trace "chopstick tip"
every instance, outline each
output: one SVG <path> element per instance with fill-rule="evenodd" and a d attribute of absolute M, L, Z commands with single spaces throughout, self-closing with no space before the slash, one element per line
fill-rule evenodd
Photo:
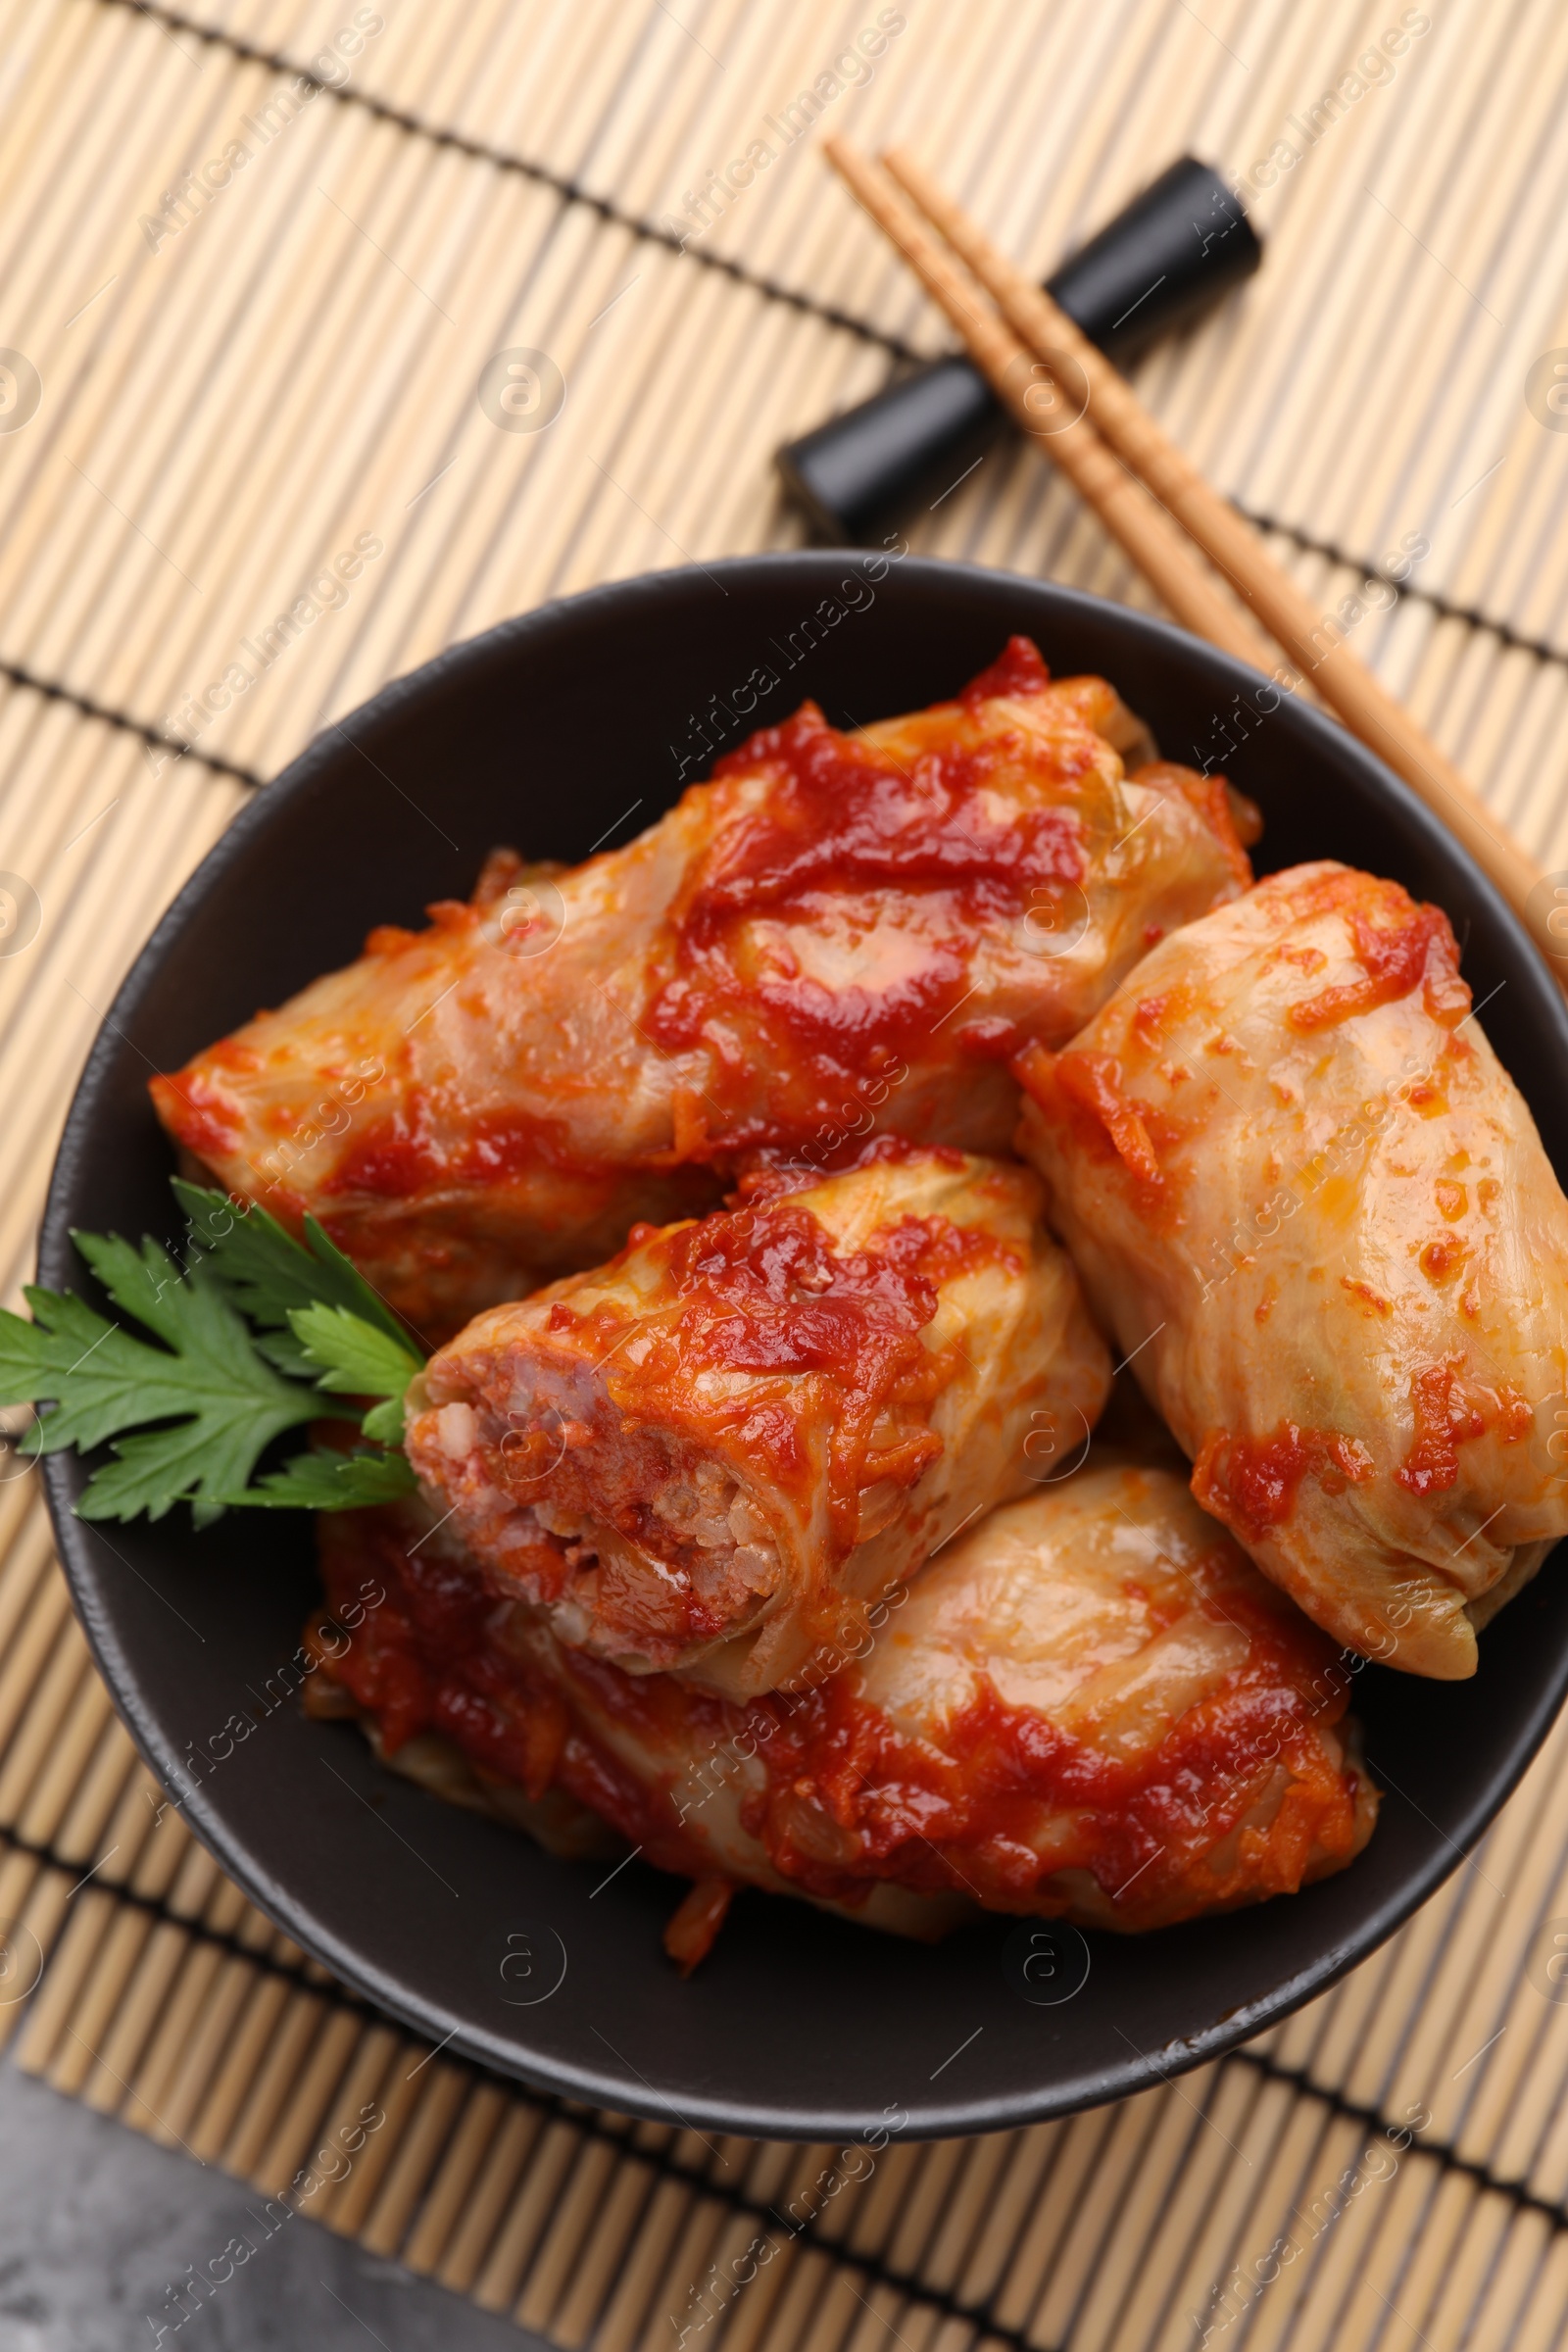
<path fill-rule="evenodd" d="M 886 215 L 890 201 L 897 201 L 896 194 L 871 157 L 854 146 L 840 132 L 826 134 L 821 143 L 821 150 L 846 186 L 864 209 L 892 233 Z"/>

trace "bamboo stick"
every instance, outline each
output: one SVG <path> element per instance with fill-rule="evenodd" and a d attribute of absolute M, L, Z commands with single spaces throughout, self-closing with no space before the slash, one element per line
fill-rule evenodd
<path fill-rule="evenodd" d="M 1392 767 L 1457 838 L 1510 905 L 1560 981 L 1564 941 L 1548 928 L 1555 907 L 1534 863 L 1461 774 L 1274 561 L 1251 524 L 1202 476 L 1143 406 L 1129 385 L 1046 291 L 1030 282 L 910 156 L 895 148 L 882 158 L 886 170 L 939 230 L 994 301 L 1015 336 L 1059 384 L 1086 388 L 1092 426 L 1212 563 L 1352 732 Z M 1136 548 L 1123 539 L 1135 561 L 1159 585 Z M 842 153 L 834 161 L 850 178 Z"/>
<path fill-rule="evenodd" d="M 1266 674 L 1278 664 L 1273 647 L 1194 556 L 1184 535 L 1107 448 L 1085 415 L 1064 404 L 1061 388 L 1040 372 L 1023 344 L 986 300 L 976 283 L 927 230 L 882 171 L 837 138 L 827 138 L 822 148 L 858 198 L 895 243 L 957 330 L 971 356 L 1024 432 L 1049 453 L 1184 626 Z"/>

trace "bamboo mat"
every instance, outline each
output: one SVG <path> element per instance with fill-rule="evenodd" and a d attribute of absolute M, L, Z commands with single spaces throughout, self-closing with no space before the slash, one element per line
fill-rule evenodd
<path fill-rule="evenodd" d="M 878 17 L 868 0 L 472 0 L 461 11 L 340 0 L 5 0 L 0 7 L 0 342 L 37 373 L 37 413 L 0 437 L 0 1281 L 11 1298 L 28 1273 L 48 1162 L 71 1087 L 116 983 L 167 900 L 259 782 L 385 679 L 501 616 L 604 578 L 799 539 L 771 484 L 770 450 L 942 340 L 938 325 L 819 162 L 821 129 L 910 140 L 1011 251 L 1043 268 L 1187 148 L 1248 175 L 1271 250 L 1263 274 L 1217 318 L 1149 360 L 1139 388 L 1200 464 L 1254 515 L 1326 612 L 1411 537 L 1430 543 L 1395 612 L 1358 620 L 1354 641 L 1549 867 L 1568 866 L 1568 449 L 1536 364 L 1568 342 L 1568 17 L 1549 0 L 1397 7 L 1377 0 L 907 0 L 867 83 L 823 99 L 819 124 L 787 144 L 780 117 Z M 531 2098 L 435 2054 L 351 2000 L 244 1901 L 160 1801 L 86 1657 L 30 1479 L 0 1460 L 0 2038 L 56 2087 L 274 2196 L 368 2105 L 385 2119 L 305 2211 L 564 2345 L 959 2348 L 1548 2346 L 1568 2333 L 1568 2004 L 1555 1978 L 1568 1930 L 1568 1730 L 1559 1730 L 1478 1853 L 1396 1939 L 1324 1999 L 1224 2062 L 1112 2109 L 993 2139 L 889 2148 L 854 2182 L 833 2151 L 722 2141 Z M 911 546 L 1145 600 L 1095 525 L 1032 458 L 999 451 L 908 531 Z M 358 538 L 380 552 L 198 736 L 193 702 Z M 518 346 L 550 354 L 566 398 L 546 431 L 498 431 L 474 395 L 486 360 Z M 691 212 L 706 179 L 762 138 L 778 152 L 710 226 Z M 1383 33 L 1421 23 L 1384 72 L 1340 79 Z M 793 2234 L 776 2217 L 825 2171 L 836 2186 Z M 339 85 L 300 102 L 300 70 Z"/>

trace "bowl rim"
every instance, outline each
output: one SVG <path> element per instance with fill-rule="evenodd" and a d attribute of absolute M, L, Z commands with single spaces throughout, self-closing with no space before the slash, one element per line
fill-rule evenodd
<path fill-rule="evenodd" d="M 143 996 L 206 895 L 331 766 L 354 729 L 374 727 L 502 657 L 510 646 L 612 619 L 625 623 L 645 605 L 697 582 L 837 574 L 878 551 L 810 548 L 725 558 L 603 582 L 506 619 L 434 655 L 321 730 L 236 813 L 176 893 L 127 969 L 97 1031 L 72 1098 L 51 1172 L 39 1236 L 37 1281 L 52 1288 L 82 1281 L 69 1234 L 67 1202 L 90 1145 L 105 1079 Z M 1050 2089 L 915 2103 L 898 2136 L 919 2139 L 1011 2130 L 1125 2098 L 1226 2054 L 1329 1988 L 1403 1925 L 1467 1858 L 1534 1760 L 1568 1693 L 1568 1643 L 1530 1709 L 1515 1725 L 1504 1764 L 1474 1791 L 1449 1835 L 1347 1935 L 1254 1998 L 1182 2038 L 1095 2067 Z M 177 1802 L 190 1828 L 253 1903 L 355 1995 L 454 2056 L 542 2092 L 662 2122 L 677 2110 L 657 2086 L 606 2068 L 533 2054 L 426 1999 L 322 1924 L 229 1826 L 203 1781 Z M 43 1457 L 44 1486 L 59 1556 L 95 1663 L 142 1759 L 166 1788 L 181 1759 L 123 1650 L 87 1551 L 88 1527 L 71 1508 L 81 1482 L 70 1451 Z M 1122 631 L 1132 658 L 1141 640 L 1205 671 L 1229 693 L 1256 694 L 1262 674 L 1157 615 L 1029 574 L 906 554 L 894 559 L 903 577 L 947 585 L 960 598 L 970 586 L 1005 587 L 1037 602 L 1036 618 L 1080 614 Z M 1500 935 L 1526 935 L 1504 900 L 1455 837 L 1371 751 L 1298 697 L 1284 694 L 1278 707 L 1288 725 L 1359 774 L 1358 783 L 1461 870 Z M 738 2135 L 790 2140 L 836 2137 L 864 2128 L 862 2113 L 840 2108 L 784 2109 L 693 2090 L 680 2092 L 681 2120 Z M 1568 1069 L 1568 1004 L 1538 956 L 1524 966 L 1554 1028 Z"/>

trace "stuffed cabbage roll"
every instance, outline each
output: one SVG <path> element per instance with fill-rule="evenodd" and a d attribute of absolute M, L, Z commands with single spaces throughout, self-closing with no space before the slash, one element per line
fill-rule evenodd
<path fill-rule="evenodd" d="M 698 1882 L 665 1939 L 683 1964 L 702 1956 L 737 1883 L 796 1893 L 873 1925 L 929 1936 L 985 1908 L 1140 1931 L 1290 1891 L 1349 1862 L 1370 1836 L 1378 1803 L 1346 1710 L 1349 1679 L 1325 1642 L 1196 1505 L 1178 1475 L 1123 1462 L 1090 1468 L 995 1512 L 924 1569 L 836 1677 L 736 1705 L 668 1676 L 635 1677 L 556 1641 L 540 1611 L 497 1601 L 447 1527 L 427 1536 L 395 1512 L 346 1514 L 321 1523 L 328 1602 L 360 1591 L 368 1565 L 387 1596 L 350 1637 L 312 1638 L 327 1683 L 312 1685 L 318 1712 L 362 1711 L 386 1756 L 423 1778 L 468 1770 L 469 1789 L 516 1820 L 521 1806 L 590 1807 L 655 1863 Z M 559 1847 L 561 1815 L 543 1817 L 544 1835 Z"/>
<path fill-rule="evenodd" d="M 430 930 L 374 930 L 359 962 L 321 979 L 151 1087 L 168 1132 L 222 1185 L 295 1223 L 309 1210 L 425 1336 L 447 1336 L 480 1308 L 604 1259 L 637 1219 L 663 1221 L 715 1204 L 740 1152 L 765 1147 L 805 1152 L 821 1168 L 844 1138 L 885 1131 L 984 1152 L 1007 1149 L 1019 1101 L 1004 1058 L 1029 1037 L 1063 1044 L 1161 932 L 1236 895 L 1250 877 L 1225 785 L 1167 764 L 1122 769 L 1142 731 L 1101 679 L 1050 680 L 1032 644 L 1020 639 L 956 700 L 846 735 L 810 705 L 729 755 L 642 838 L 568 871 L 496 854 L 470 902 L 433 905 Z"/>
<path fill-rule="evenodd" d="M 1029 1054 L 1017 1065 L 1031 1090 L 1019 1143 L 1050 1184 L 1052 1214 L 1102 1318 L 1192 1460 L 1194 1492 L 1317 1623 L 1354 1649 L 1423 1675 L 1460 1679 L 1476 1669 L 1476 1630 L 1568 1530 L 1568 1480 L 1549 1449 L 1568 1378 L 1568 1209 L 1526 1106 L 1475 1020 L 1446 917 L 1391 883 L 1324 861 L 1284 872 L 1168 939 L 1063 1054 Z"/>
<path fill-rule="evenodd" d="M 823 1647 L 858 1642 L 869 1604 L 976 1516 L 1028 1483 L 1031 1437 L 1087 1437 L 1109 1389 L 1109 1354 L 1090 1320 L 1069 1261 L 1040 1225 L 1041 1185 L 1027 1168 L 884 1138 L 860 1167 L 794 1192 L 779 1178 L 755 1179 L 747 1204 L 665 1230 L 640 1229 L 611 1264 L 481 1315 L 430 1362 L 409 1395 L 408 1451 L 430 1495 L 482 1565 L 546 1612 L 557 1637 L 640 1672 L 677 1668 L 737 1696 L 774 1686 Z"/>

